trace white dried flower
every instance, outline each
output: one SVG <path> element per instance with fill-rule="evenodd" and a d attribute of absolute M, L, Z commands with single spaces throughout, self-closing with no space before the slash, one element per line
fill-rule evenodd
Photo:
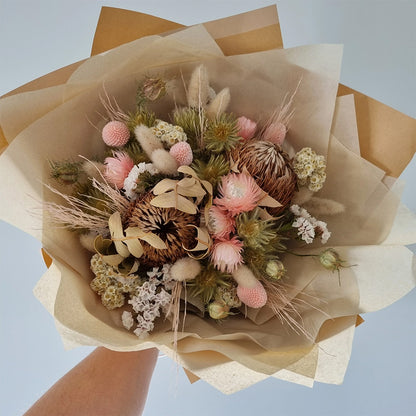
<path fill-rule="evenodd" d="M 298 178 L 298 184 L 301 185 L 307 186 L 309 190 L 316 192 L 321 189 L 326 179 L 326 172 L 325 174 L 326 165 L 324 156 L 318 155 L 310 148 L 304 148 L 296 154 L 293 163 L 294 170 Z"/>
<path fill-rule="evenodd" d="M 187 141 L 187 137 L 182 127 L 168 123 L 162 120 L 157 119 L 155 125 L 150 129 L 154 134 L 161 142 L 166 144 L 169 147 L 173 146 L 176 143 L 183 141 Z"/>
<path fill-rule="evenodd" d="M 134 320 L 131 312 L 125 311 L 122 314 L 122 322 L 124 327 L 129 331 L 134 324 Z"/>
<path fill-rule="evenodd" d="M 309 214 L 306 209 L 302 208 L 297 205 L 291 205 L 290 210 L 296 217 L 291 226 L 298 229 L 298 234 L 302 240 L 308 244 L 312 243 L 316 235 L 321 236 L 321 243 L 324 244 L 326 243 L 331 235 L 327 228 L 327 224 L 325 222 L 317 220 L 317 219 Z"/>

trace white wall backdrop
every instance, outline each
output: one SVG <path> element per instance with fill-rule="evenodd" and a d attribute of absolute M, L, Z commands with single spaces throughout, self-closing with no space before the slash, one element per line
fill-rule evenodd
<path fill-rule="evenodd" d="M 269 380 L 231 396 L 223 395 L 201 381 L 191 386 L 182 372 L 167 358 L 160 358 L 153 378 L 145 415 L 253 415 L 301 415 L 413 415 L 416 408 L 415 388 L 416 378 L 416 294 L 415 290 L 403 299 L 382 311 L 364 316 L 366 322 L 357 329 L 351 361 L 343 386 L 317 384 L 311 389 L 274 380 Z M 280 0 L 278 6 L 285 47 L 311 43 L 341 43 L 345 45 L 341 82 L 412 116 L 416 117 L 416 31 L 415 26 L 416 2 L 412 0 Z M 141 11 L 189 25 L 273 4 L 273 1 L 247 0 L 209 1 L 205 0 L 135 0 L 90 1 L 80 0 L 0 0 L 0 95 L 46 73 L 88 56 L 101 5 L 105 5 Z M 40 254 L 39 243 L 8 224 L 0 223 L 0 261 L 1 279 L 0 296 L 1 332 L 0 355 L 0 414 L 7 416 L 20 415 L 51 385 L 91 350 L 87 347 L 65 352 L 50 316 L 32 295 L 32 288 L 45 270 Z M 416 212 L 416 162 L 414 159 L 403 175 L 408 184 L 402 200 Z"/>

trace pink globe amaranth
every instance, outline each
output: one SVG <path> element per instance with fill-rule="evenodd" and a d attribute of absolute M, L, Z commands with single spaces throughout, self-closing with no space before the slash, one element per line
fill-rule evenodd
<path fill-rule="evenodd" d="M 242 116 L 237 119 L 237 124 L 238 132 L 239 136 L 245 139 L 246 140 L 253 138 L 256 132 L 257 128 L 257 123 L 252 120 L 247 118 L 243 116 Z"/>
<path fill-rule="evenodd" d="M 103 140 L 108 146 L 113 147 L 120 147 L 126 145 L 130 138 L 130 132 L 126 124 L 120 121 L 109 121 L 104 127 L 102 131 L 102 136 Z"/>
<path fill-rule="evenodd" d="M 245 287 L 241 285 L 237 285 L 237 295 L 241 302 L 252 308 L 260 308 L 264 306 L 267 302 L 267 293 L 264 287 L 259 280 L 254 287 Z"/>
<path fill-rule="evenodd" d="M 186 142 L 182 141 L 175 144 L 171 147 L 169 152 L 174 159 L 175 159 L 179 166 L 187 165 L 188 166 L 192 163 L 193 159 L 193 155 L 191 146 Z"/>
<path fill-rule="evenodd" d="M 263 140 L 271 142 L 275 144 L 282 145 L 285 139 L 287 131 L 287 127 L 282 123 L 280 122 L 276 122 L 278 123 L 271 123 L 265 130 L 263 134 Z"/>

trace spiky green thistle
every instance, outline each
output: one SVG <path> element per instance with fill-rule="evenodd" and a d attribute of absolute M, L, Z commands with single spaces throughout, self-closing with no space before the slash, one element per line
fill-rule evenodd
<path fill-rule="evenodd" d="M 55 179 L 60 183 L 64 185 L 72 185 L 78 182 L 81 171 L 81 167 L 82 163 L 80 162 L 75 162 L 68 160 L 62 161 L 49 161 L 50 170 L 50 174 L 51 178 Z"/>
<path fill-rule="evenodd" d="M 150 128 L 154 125 L 156 121 L 156 117 L 153 112 L 148 110 L 143 107 L 139 107 L 135 112 L 128 113 L 128 119 L 126 123 L 132 135 L 134 135 L 134 130 L 138 125 L 143 124 Z"/>
<path fill-rule="evenodd" d="M 232 114 L 224 113 L 213 120 L 210 120 L 206 129 L 204 139 L 206 148 L 215 153 L 229 152 L 237 146 L 241 139 L 238 135 L 237 119 Z"/>
<path fill-rule="evenodd" d="M 229 163 L 226 159 L 222 154 L 216 155 L 211 154 L 209 160 L 206 162 L 200 159 L 196 160 L 192 165 L 192 167 L 195 171 L 200 179 L 207 180 L 216 188 L 220 181 L 222 176 L 226 175 L 230 172 L 230 167 Z"/>
<path fill-rule="evenodd" d="M 286 238 L 280 234 L 279 226 L 277 225 L 275 220 L 262 220 L 259 215 L 259 210 L 258 208 L 250 212 L 241 214 L 237 217 L 236 222 L 237 233 L 244 243 L 244 248 L 243 257 L 244 261 L 254 272 L 259 277 L 268 277 L 267 270 L 270 261 L 276 260 L 281 252 L 285 252 L 286 248 L 283 242 Z"/>
<path fill-rule="evenodd" d="M 133 161 L 136 165 L 142 162 L 147 162 L 151 161 L 149 159 L 142 149 L 138 141 L 134 138 L 133 138 L 129 140 L 129 141 L 124 147 L 123 149 L 129 156 Z"/>
<path fill-rule="evenodd" d="M 256 209 L 250 212 L 245 212 L 241 214 L 236 218 L 237 234 L 243 241 L 245 247 L 249 247 L 255 250 L 261 250 L 266 251 L 271 241 L 277 238 L 276 226 L 273 220 L 264 220 L 260 219 L 258 207 Z"/>
<path fill-rule="evenodd" d="M 230 287 L 230 282 L 231 276 L 216 270 L 212 264 L 209 264 L 203 267 L 201 272 L 197 275 L 195 279 L 187 282 L 187 287 L 190 287 L 192 295 L 201 297 L 201 298 L 206 305 L 214 298 L 217 291 L 218 286 Z"/>
<path fill-rule="evenodd" d="M 102 192 L 100 190 L 93 186 L 92 181 L 89 181 L 81 183 L 77 183 L 73 192 L 73 196 L 86 203 L 93 209 L 84 211 L 89 214 L 95 214 L 94 208 L 100 211 L 109 212 L 108 206 L 106 202 L 110 202 L 109 197 Z"/>
<path fill-rule="evenodd" d="M 207 126 L 207 121 L 205 113 L 201 108 L 201 110 L 194 108 L 184 107 L 175 109 L 173 116 L 173 123 L 181 127 L 184 131 L 188 138 L 188 141 L 192 148 L 196 148 L 199 140 L 203 137 Z"/>

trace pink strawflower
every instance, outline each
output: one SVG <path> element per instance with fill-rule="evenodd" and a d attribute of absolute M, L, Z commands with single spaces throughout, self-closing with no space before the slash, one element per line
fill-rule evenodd
<path fill-rule="evenodd" d="M 232 273 L 239 265 L 243 263 L 243 259 L 241 254 L 243 247 L 243 243 L 234 236 L 231 240 L 227 240 L 223 241 L 219 240 L 213 246 L 211 255 L 212 261 L 215 267 L 219 270 L 223 272 Z"/>
<path fill-rule="evenodd" d="M 237 119 L 237 121 L 238 135 L 246 140 L 248 140 L 254 137 L 257 127 L 257 123 L 243 116 L 242 116 Z"/>
<path fill-rule="evenodd" d="M 171 147 L 169 152 L 174 159 L 175 159 L 179 166 L 187 165 L 188 166 L 192 163 L 193 159 L 193 155 L 191 146 L 186 142 L 182 141 L 175 144 Z"/>
<path fill-rule="evenodd" d="M 107 180 L 118 188 L 120 189 L 123 188 L 124 182 L 131 170 L 134 166 L 134 162 L 126 153 L 122 152 L 113 152 L 114 157 L 107 157 L 105 160 L 105 170 L 104 175 Z"/>
<path fill-rule="evenodd" d="M 224 239 L 228 238 L 229 234 L 235 230 L 235 219 L 224 210 L 217 206 L 213 205 L 209 211 L 209 229 L 213 234 L 214 238 Z"/>
<path fill-rule="evenodd" d="M 267 302 L 267 293 L 264 287 L 258 279 L 255 287 L 244 287 L 238 284 L 237 291 L 237 295 L 241 302 L 252 308 L 260 308 L 264 306 Z"/>
<path fill-rule="evenodd" d="M 263 140 L 271 142 L 275 144 L 282 145 L 286 136 L 287 131 L 287 127 L 282 123 L 281 122 L 277 122 L 275 123 L 271 123 L 265 130 L 263 134 Z"/>
<path fill-rule="evenodd" d="M 102 131 L 102 136 L 103 140 L 108 146 L 115 147 L 120 147 L 125 145 L 129 140 L 130 136 L 130 132 L 126 124 L 120 121 L 109 121 L 104 127 Z"/>
<path fill-rule="evenodd" d="M 220 198 L 215 198 L 214 203 L 220 207 L 226 210 L 234 216 L 244 212 L 250 211 L 254 209 L 261 198 L 262 194 L 261 188 L 257 185 L 255 181 L 250 175 L 243 173 L 231 173 L 226 176 L 222 177 L 222 181 L 219 186 Z"/>

